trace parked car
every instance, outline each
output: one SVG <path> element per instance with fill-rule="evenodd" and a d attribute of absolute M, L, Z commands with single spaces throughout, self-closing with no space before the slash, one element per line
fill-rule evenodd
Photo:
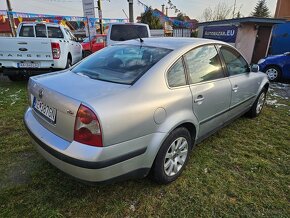
<path fill-rule="evenodd" d="M 290 79 L 290 52 L 288 52 L 281 55 L 278 55 L 270 56 L 260 60 L 258 63 L 260 67 L 261 71 L 265 72 L 267 74 L 270 81 L 278 81 L 283 79 L 288 80 Z"/>
<path fill-rule="evenodd" d="M 105 32 L 107 35 L 107 46 L 113 45 L 119 42 L 138 38 L 147 38 L 151 36 L 149 27 L 147 24 L 139 23 L 109 23 Z"/>
<path fill-rule="evenodd" d="M 17 37 L 0 37 L 0 66 L 5 74 L 12 80 L 18 80 L 26 76 L 49 72 L 55 70 L 65 69 L 76 63 L 82 59 L 82 48 L 81 44 L 77 42 L 70 30 L 64 26 L 52 23 L 32 22 L 26 23 L 24 22 L 19 25 L 17 32 Z"/>
<path fill-rule="evenodd" d="M 107 27 L 105 32 L 107 33 L 105 34 L 100 34 L 91 37 L 91 44 L 89 38 L 89 37 L 82 43 L 83 49 L 83 57 L 86 57 L 95 52 L 107 46 L 109 46 L 117 43 L 121 41 L 124 41 L 139 38 L 147 38 L 151 36 L 149 27 L 147 24 L 137 23 L 110 23 Z"/>
<path fill-rule="evenodd" d="M 82 44 L 83 52 L 83 57 L 86 57 L 99 50 L 103 49 L 106 45 L 107 36 L 104 34 L 98 34 L 95 36 L 89 37 L 84 40 L 81 44 Z"/>
<path fill-rule="evenodd" d="M 251 117 L 256 117 L 260 114 L 264 104 L 269 82 L 266 75 L 258 71 L 258 65 L 250 67 L 241 54 L 233 47 L 225 43 L 212 40 L 188 38 L 150 38 L 141 40 L 131 40 L 108 47 L 86 58 L 80 63 L 69 70 L 30 78 L 28 87 L 30 99 L 30 105 L 25 114 L 25 124 L 39 151 L 47 160 L 61 170 L 79 179 L 92 182 L 99 182 L 140 177 L 145 177 L 150 171 L 155 181 L 164 184 L 172 182 L 179 177 L 188 160 L 190 151 L 198 143 L 238 117 L 246 113 Z"/>

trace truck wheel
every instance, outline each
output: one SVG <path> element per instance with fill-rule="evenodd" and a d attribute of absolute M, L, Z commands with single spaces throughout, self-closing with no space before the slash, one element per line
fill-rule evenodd
<path fill-rule="evenodd" d="M 176 129 L 172 132 L 169 135 L 163 143 L 157 155 L 152 168 L 152 179 L 156 182 L 160 184 L 167 184 L 174 181 L 179 177 L 185 166 L 188 160 L 190 151 L 192 146 L 191 137 L 189 132 L 185 127 L 181 127 Z"/>
<path fill-rule="evenodd" d="M 72 66 L 72 62 L 70 58 L 67 59 L 66 69 L 70 68 Z"/>

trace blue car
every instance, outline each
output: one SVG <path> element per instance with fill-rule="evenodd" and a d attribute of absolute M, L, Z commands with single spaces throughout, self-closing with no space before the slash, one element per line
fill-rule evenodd
<path fill-rule="evenodd" d="M 267 57 L 263 59 L 259 60 L 258 64 L 260 68 L 260 70 L 268 75 L 268 79 L 271 81 L 288 80 L 290 80 L 290 52 L 288 52 L 281 55 L 276 55 Z"/>

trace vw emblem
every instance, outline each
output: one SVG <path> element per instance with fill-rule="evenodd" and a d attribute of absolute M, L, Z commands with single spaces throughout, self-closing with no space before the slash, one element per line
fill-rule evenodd
<path fill-rule="evenodd" d="M 41 99 L 43 96 L 43 89 L 40 89 L 39 92 L 39 98 Z"/>

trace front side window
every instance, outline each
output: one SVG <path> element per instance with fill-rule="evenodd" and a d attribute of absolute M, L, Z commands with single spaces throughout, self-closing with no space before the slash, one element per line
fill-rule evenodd
<path fill-rule="evenodd" d="M 47 37 L 46 28 L 47 27 L 43 24 L 37 24 L 35 27 L 36 37 L 40 37 L 45 38 Z"/>
<path fill-rule="evenodd" d="M 48 31 L 48 37 L 51 38 L 64 38 L 63 34 L 60 28 L 58 27 L 47 27 Z"/>
<path fill-rule="evenodd" d="M 223 68 L 222 70 L 220 59 L 216 49 L 215 49 L 214 45 L 206 45 L 197 48 L 189 52 L 185 55 L 185 59 L 188 69 L 189 74 L 191 81 L 191 83 L 196 83 L 208 81 L 217 79 L 222 78 L 224 77 Z"/>
<path fill-rule="evenodd" d="M 20 37 L 34 37 L 34 30 L 33 26 L 22 26 L 19 34 Z"/>
<path fill-rule="evenodd" d="M 110 39 L 114 41 L 124 41 L 139 38 L 139 37 L 144 38 L 148 38 L 149 36 L 147 27 L 142 25 L 133 25 L 127 24 L 129 25 L 125 25 L 113 24 L 112 27 Z"/>
<path fill-rule="evenodd" d="M 114 46 L 108 47 L 92 55 L 76 66 L 71 70 L 75 73 L 89 77 L 93 79 L 100 80 L 117 83 L 126 84 L 130 85 L 134 83 L 139 78 L 161 59 L 171 52 L 171 50 L 163 48 L 141 46 L 127 45 L 118 45 Z"/>
<path fill-rule="evenodd" d="M 169 86 L 171 87 L 175 87 L 187 85 L 186 84 L 185 72 L 183 62 L 181 57 L 170 69 L 168 72 L 167 77 Z"/>
<path fill-rule="evenodd" d="M 241 54 L 233 49 L 227 46 L 220 46 L 220 51 L 223 56 L 228 72 L 230 76 L 232 76 L 242 74 L 249 72 L 249 68 L 248 64 Z"/>

